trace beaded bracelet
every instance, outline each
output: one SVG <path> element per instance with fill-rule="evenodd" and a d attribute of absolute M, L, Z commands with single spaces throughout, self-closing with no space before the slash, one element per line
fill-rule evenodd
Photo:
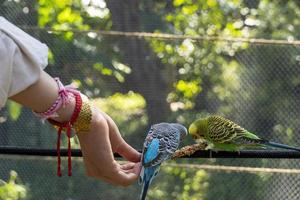
<path fill-rule="evenodd" d="M 64 86 L 57 77 L 55 80 L 57 84 L 59 89 L 58 93 L 58 97 L 54 103 L 47 111 L 40 113 L 36 113 L 43 121 L 47 119 L 49 123 L 51 123 L 57 130 L 58 135 L 57 142 L 57 157 L 58 161 L 57 170 L 57 175 L 62 177 L 61 168 L 60 148 L 61 134 L 64 130 L 68 138 L 68 176 L 72 176 L 71 152 L 71 144 L 70 140 L 71 136 L 72 128 L 75 129 L 75 133 L 82 132 L 86 132 L 90 130 L 90 125 L 92 117 L 92 112 L 90 104 L 88 100 L 83 101 L 82 97 L 80 92 L 70 86 Z M 57 112 L 61 107 L 65 107 L 70 102 L 70 98 L 75 98 L 75 106 L 70 120 L 66 122 L 59 122 L 54 120 L 53 118 L 58 117 Z"/>
<path fill-rule="evenodd" d="M 76 133 L 82 132 L 86 132 L 90 130 L 90 125 L 92 117 L 92 112 L 91 107 L 88 101 L 82 101 L 82 98 L 80 94 L 74 94 L 75 98 L 75 107 L 72 115 L 70 121 L 64 122 L 58 122 L 52 119 L 48 119 L 48 121 L 58 129 L 57 150 L 58 161 L 57 174 L 59 176 L 61 176 L 61 170 L 60 166 L 61 162 L 60 155 L 60 140 L 62 131 L 66 131 L 68 139 L 68 176 L 72 176 L 71 163 L 71 145 L 70 141 L 71 135 L 71 129 L 74 128 Z"/>
<path fill-rule="evenodd" d="M 34 112 L 35 114 L 39 116 L 42 120 L 43 121 L 49 118 L 57 117 L 58 116 L 57 112 L 61 107 L 65 107 L 70 101 L 71 94 L 79 94 L 80 92 L 76 90 L 73 86 L 70 85 L 64 86 L 59 79 L 57 77 L 53 79 L 56 81 L 58 88 L 58 96 L 56 100 L 52 106 L 47 110 L 44 112 L 39 112 L 41 113 Z"/>

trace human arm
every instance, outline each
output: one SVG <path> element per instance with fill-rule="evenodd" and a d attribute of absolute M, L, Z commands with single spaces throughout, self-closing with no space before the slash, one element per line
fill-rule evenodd
<path fill-rule="evenodd" d="M 116 125 L 110 117 L 96 108 L 92 107 L 92 116 L 90 130 L 87 132 L 77 134 L 80 142 L 87 174 L 93 177 L 102 179 L 113 184 L 126 186 L 134 182 L 138 177 L 140 169 L 140 164 L 138 163 L 140 159 L 140 154 L 123 140 Z M 45 72 L 43 70 L 38 81 L 26 89 L 10 98 L 10 99 L 19 103 L 37 112 L 43 112 L 49 108 L 56 100 L 58 96 L 58 88 L 56 83 L 52 77 Z M 57 112 L 59 117 L 55 118 L 56 121 L 61 122 L 69 121 L 73 111 L 76 102 L 72 99 L 68 105 L 60 108 Z M 122 155 L 131 162 L 121 165 L 113 159 L 113 152 L 116 152 Z"/>

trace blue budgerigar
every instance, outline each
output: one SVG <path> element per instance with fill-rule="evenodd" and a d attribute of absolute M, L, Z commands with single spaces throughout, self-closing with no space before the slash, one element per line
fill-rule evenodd
<path fill-rule="evenodd" d="M 149 186 L 154 178 L 157 174 L 159 170 L 161 163 L 166 160 L 169 159 L 179 146 L 180 142 L 187 134 L 187 129 L 183 125 L 176 123 L 161 123 L 152 125 L 148 133 L 144 143 L 142 155 L 142 169 L 140 175 L 139 183 L 142 184 L 142 190 L 140 200 L 145 200 L 146 196 Z"/>

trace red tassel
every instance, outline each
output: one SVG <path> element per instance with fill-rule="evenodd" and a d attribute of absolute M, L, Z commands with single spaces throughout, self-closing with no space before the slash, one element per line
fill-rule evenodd
<path fill-rule="evenodd" d="M 60 149 L 60 143 L 61 137 L 62 127 L 59 127 L 58 131 L 57 144 L 57 176 L 61 177 L 62 176 L 61 169 L 61 164 Z"/>
<path fill-rule="evenodd" d="M 76 121 L 78 117 L 81 110 L 82 102 L 82 100 L 80 94 L 74 93 L 76 104 L 75 102 L 75 107 L 73 113 L 69 122 L 67 122 L 61 123 L 51 119 L 48 119 L 49 122 L 54 125 L 59 127 L 58 131 L 57 146 L 57 155 L 58 159 L 57 168 L 57 174 L 59 177 L 62 176 L 61 170 L 61 166 L 60 147 L 61 133 L 64 127 L 66 129 L 68 140 L 68 176 L 71 176 L 72 174 L 72 170 L 71 151 L 71 140 L 70 142 L 71 136 L 71 129 L 73 125 Z"/>
<path fill-rule="evenodd" d="M 69 124 L 67 128 L 68 145 L 68 176 L 72 176 L 72 167 L 71 152 L 71 140 L 70 142 L 71 134 L 71 125 Z"/>

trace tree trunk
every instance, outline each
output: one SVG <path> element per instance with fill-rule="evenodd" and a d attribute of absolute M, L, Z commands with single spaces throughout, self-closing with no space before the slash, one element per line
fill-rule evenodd
<path fill-rule="evenodd" d="M 132 71 L 126 78 L 125 85 L 126 89 L 135 91 L 142 94 L 146 100 L 147 106 L 146 108 L 149 120 L 149 124 L 151 124 L 166 120 L 169 112 L 169 107 L 166 101 L 166 97 L 168 93 L 169 89 L 167 78 L 165 75 L 165 67 L 160 60 L 152 51 L 148 44 L 143 38 L 129 37 L 117 37 L 119 47 L 122 53 L 124 63 L 131 67 Z M 107 5 L 111 13 L 113 25 L 113 29 L 119 31 L 126 31 L 130 32 L 137 31 L 141 31 L 141 17 L 139 7 L 139 1 L 135 0 L 125 0 L 121 1 L 115 0 L 107 0 Z"/>

